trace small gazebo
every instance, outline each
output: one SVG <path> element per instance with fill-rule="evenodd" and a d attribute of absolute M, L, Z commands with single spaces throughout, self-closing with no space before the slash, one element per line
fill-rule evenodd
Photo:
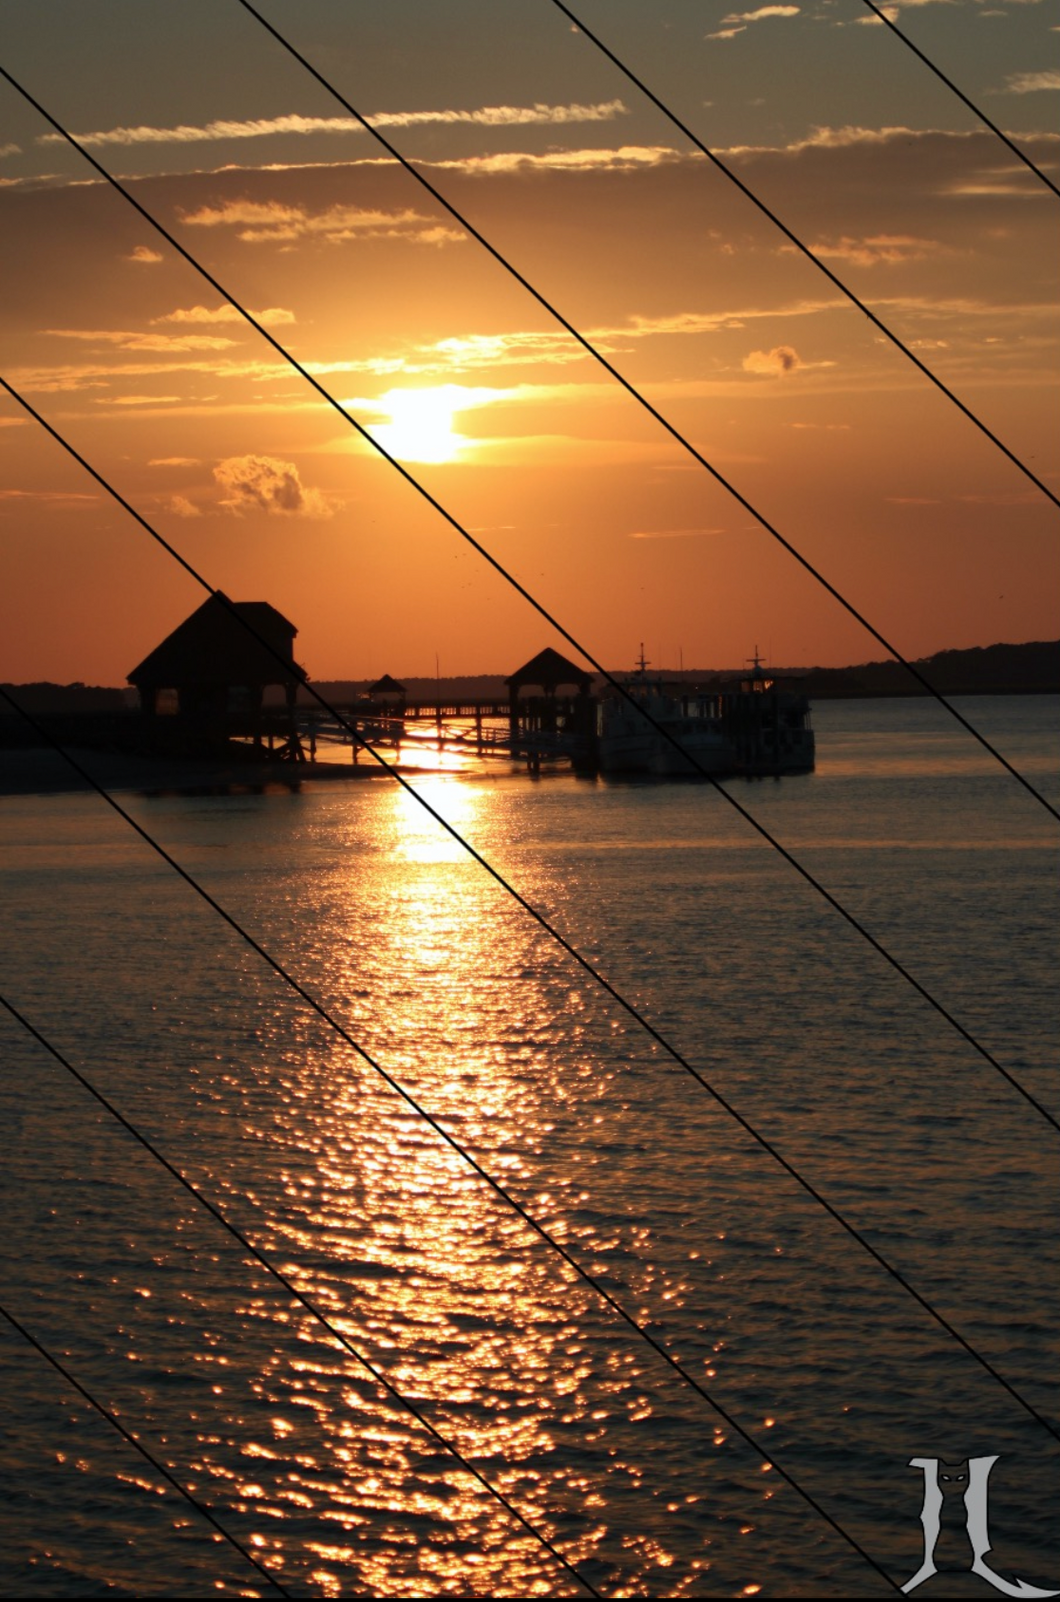
<path fill-rule="evenodd" d="M 387 705 L 403 705 L 406 699 L 407 693 L 406 687 L 387 673 L 368 687 L 368 694 L 372 700 L 381 702 Z"/>
<path fill-rule="evenodd" d="M 557 702 L 558 692 L 565 687 L 574 693 L 571 699 L 577 707 L 577 713 L 584 717 L 592 690 L 592 674 L 571 661 L 550 646 L 538 653 L 505 680 L 509 693 L 509 717 L 511 740 L 515 743 L 519 737 L 521 720 L 527 729 L 555 730 L 560 712 Z M 523 716 L 520 721 L 520 696 L 524 690 L 539 691 L 541 695 L 524 704 Z"/>
<path fill-rule="evenodd" d="M 574 688 L 579 694 L 589 695 L 592 684 L 592 674 L 576 665 L 553 648 L 547 647 L 532 658 L 505 681 L 509 689 L 509 700 L 513 704 L 517 701 L 520 691 L 525 688 L 539 688 L 545 696 L 554 697 L 560 688 L 566 686 Z"/>

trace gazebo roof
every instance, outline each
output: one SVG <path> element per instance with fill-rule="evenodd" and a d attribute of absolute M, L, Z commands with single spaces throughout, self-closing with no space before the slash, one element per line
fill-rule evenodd
<path fill-rule="evenodd" d="M 368 694 L 387 693 L 406 693 L 406 687 L 394 679 L 388 672 L 374 683 L 369 686 Z"/>
<path fill-rule="evenodd" d="M 547 647 L 528 661 L 505 681 L 513 693 L 525 685 L 539 686 L 549 694 L 561 685 L 574 684 L 587 694 L 592 682 L 592 674 L 563 656 L 553 648 Z"/>
<path fill-rule="evenodd" d="M 126 676 L 136 686 L 170 687 L 219 685 L 269 685 L 305 681 L 306 673 L 292 658 L 293 641 L 298 629 L 267 602 L 232 602 L 221 592 L 214 593 Z M 244 620 L 254 634 L 245 629 L 239 620 Z"/>

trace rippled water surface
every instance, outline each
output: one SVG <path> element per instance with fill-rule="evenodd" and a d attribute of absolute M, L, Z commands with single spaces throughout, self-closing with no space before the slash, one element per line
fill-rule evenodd
<path fill-rule="evenodd" d="M 921 1480 L 908 1458 L 1001 1454 L 991 1479 L 992 1563 L 1040 1584 L 1060 1584 L 1054 1517 L 1057 1443 L 741 1126 L 398 788 L 374 780 L 258 795 L 125 796 L 132 813 L 723 1407 L 721 1415 L 610 1309 L 401 1097 L 92 795 L 0 798 L 0 987 L 604 1595 L 884 1596 L 919 1566 Z M 1055 1421 L 1057 1132 L 708 787 L 439 775 L 416 785 L 1038 1412 Z M 1 1300 L 298 1596 L 580 1594 L 577 1582 L 5 1014 L 0 1020 L 0 1105 L 4 1134 Z M 871 701 L 820 705 L 815 776 L 728 787 L 1014 1076 L 1056 1112 L 1057 825 L 932 705 Z M 267 1585 L 19 1337 L 5 1327 L 0 1568 L 5 1596 L 271 1594 Z M 1057 698 L 965 699 L 960 705 L 1057 804 Z M 961 1575 L 931 1581 L 923 1595 L 992 1594 Z M 938 1561 L 963 1566 L 960 1531 L 945 1529 Z"/>

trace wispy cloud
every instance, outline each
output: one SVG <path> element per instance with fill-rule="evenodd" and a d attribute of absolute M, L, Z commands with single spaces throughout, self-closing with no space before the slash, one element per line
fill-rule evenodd
<path fill-rule="evenodd" d="M 184 397 L 179 395 L 131 394 L 125 394 L 118 396 L 100 398 L 99 404 L 120 407 L 149 407 L 177 405 L 183 401 Z"/>
<path fill-rule="evenodd" d="M 203 515 L 201 508 L 184 495 L 178 493 L 168 497 L 165 502 L 166 508 L 173 514 L 182 518 L 197 518 Z"/>
<path fill-rule="evenodd" d="M 801 9 L 798 5 L 784 4 L 769 4 L 748 12 L 731 14 L 722 19 L 722 26 L 728 26 L 739 24 L 747 24 L 775 17 L 785 18 L 794 16 L 799 14 Z"/>
<path fill-rule="evenodd" d="M 458 169 L 468 173 L 496 174 L 528 170 L 566 170 L 571 171 L 624 170 L 665 165 L 690 159 L 704 160 L 697 153 L 690 158 L 667 146 L 623 146 L 615 148 L 593 148 L 551 151 L 541 154 L 526 152 L 509 152 L 436 162 L 431 165 L 443 169 Z"/>
<path fill-rule="evenodd" d="M 724 534 L 730 531 L 724 528 L 696 528 L 645 530 L 632 531 L 628 535 L 629 539 L 646 540 L 704 537 Z"/>
<path fill-rule="evenodd" d="M 170 383 L 177 372 L 208 376 L 212 379 L 246 379 L 252 382 L 272 381 L 289 377 L 288 369 L 282 363 L 258 361 L 238 362 L 222 359 L 210 361 L 130 362 L 107 365 L 100 362 L 25 366 L 8 375 L 15 386 L 29 393 L 73 393 L 99 390 L 147 376 L 163 375 Z"/>
<path fill-rule="evenodd" d="M 163 256 L 158 252 L 146 246 L 140 245 L 124 258 L 128 261 L 143 264 L 157 264 L 163 260 Z"/>
<path fill-rule="evenodd" d="M 987 198 L 1029 200 L 1048 198 L 1045 190 L 1031 179 L 1026 169 L 1013 166 L 1006 170 L 1009 176 L 999 170 L 996 175 L 985 174 L 978 178 L 956 179 L 941 186 L 940 193 L 953 198 Z"/>
<path fill-rule="evenodd" d="M 911 141 L 923 137 L 923 132 L 899 125 L 870 128 L 854 125 L 835 127 L 819 125 L 814 127 L 809 135 L 782 148 L 784 154 L 795 155 L 809 149 L 833 149 L 861 145 L 883 145 L 899 140 Z M 733 145 L 724 152 L 727 156 L 778 154 L 778 146 Z"/>
<path fill-rule="evenodd" d="M 834 242 L 823 241 L 814 243 L 809 247 L 817 257 L 846 261 L 858 266 L 871 266 L 879 264 L 893 265 L 922 259 L 942 253 L 944 248 L 936 242 L 912 236 L 879 234 L 858 239 L 846 236 Z M 783 247 L 794 254 L 795 247 Z"/>
<path fill-rule="evenodd" d="M 232 323 L 246 325 L 242 315 L 234 306 L 223 304 L 212 309 L 198 304 L 189 308 L 177 308 L 172 312 L 151 320 L 153 324 L 207 324 Z M 258 322 L 275 325 L 296 323 L 295 314 L 286 308 L 271 307 L 250 312 Z"/>
<path fill-rule="evenodd" d="M 317 376 L 343 372 L 371 373 L 382 376 L 400 372 L 410 377 L 434 373 L 464 372 L 508 366 L 565 365 L 592 360 L 572 337 L 560 331 L 510 330 L 499 333 L 450 336 L 397 355 L 330 362 L 307 362 L 308 369 Z M 635 340 L 670 337 L 692 337 L 742 329 L 747 323 L 762 319 L 812 316 L 845 307 L 845 300 L 834 297 L 811 301 L 786 302 L 772 307 L 741 307 L 723 313 L 683 312 L 657 316 L 635 315 L 622 324 L 593 327 L 585 332 L 596 348 L 609 355 L 618 354 Z"/>
<path fill-rule="evenodd" d="M 307 237 L 320 237 L 329 243 L 386 238 L 436 245 L 464 241 L 464 232 L 440 224 L 434 219 L 408 209 L 392 212 L 336 204 L 315 213 L 303 207 L 272 201 L 261 202 L 239 199 L 185 213 L 182 220 L 191 227 L 233 227 L 239 230 L 237 238 L 246 243 L 284 243 Z"/>
<path fill-rule="evenodd" d="M 687 312 L 650 317 L 634 314 L 626 325 L 595 331 L 615 337 L 635 338 L 692 335 L 739 329 L 748 321 L 766 316 L 783 315 L 807 315 L 843 303 L 835 298 L 827 301 L 802 302 L 788 306 L 769 308 L 745 307 L 717 313 Z"/>
<path fill-rule="evenodd" d="M 160 352 L 218 351 L 232 348 L 237 342 L 222 336 L 152 334 L 140 331 L 61 329 L 42 329 L 47 336 L 77 340 L 100 346 L 110 345 L 122 350 L 137 352 Z"/>
<path fill-rule="evenodd" d="M 251 139 L 281 135 L 339 135 L 363 133 L 362 125 L 351 117 L 306 117 L 295 113 L 272 118 L 237 121 L 224 119 L 202 124 L 184 124 L 168 127 L 141 125 L 76 134 L 77 141 L 89 147 L 128 146 L 147 144 L 182 144 Z M 621 99 L 601 103 L 556 105 L 537 103 L 531 106 L 488 106 L 475 109 L 442 109 L 374 114 L 366 119 L 377 128 L 407 128 L 426 125 L 469 125 L 483 127 L 550 125 L 608 121 L 629 113 Z M 40 136 L 39 144 L 62 143 L 62 136 L 53 133 Z"/>
<path fill-rule="evenodd" d="M 296 464 L 265 456 L 250 455 L 223 459 L 213 469 L 214 479 L 226 494 L 220 502 L 222 508 L 236 516 L 255 509 L 273 515 L 318 518 L 331 517 L 334 507 L 320 491 L 303 485 Z"/>
<path fill-rule="evenodd" d="M 747 25 L 774 18 L 789 18 L 800 14 L 800 6 L 788 4 L 768 4 L 754 10 L 742 13 L 733 13 L 723 18 L 719 29 L 706 35 L 706 39 L 729 39 L 746 30 Z"/>
<path fill-rule="evenodd" d="M 1006 80 L 1005 88 L 1010 92 L 1021 95 L 1041 91 L 1060 91 L 1060 70 L 1044 70 L 1010 75 Z"/>
<path fill-rule="evenodd" d="M 94 504 L 100 498 L 97 494 L 59 491 L 32 491 L 16 489 L 1 489 L 0 494 L 0 502 L 9 501 L 17 503 L 26 502 L 50 503 L 74 507 L 80 505 Z"/>

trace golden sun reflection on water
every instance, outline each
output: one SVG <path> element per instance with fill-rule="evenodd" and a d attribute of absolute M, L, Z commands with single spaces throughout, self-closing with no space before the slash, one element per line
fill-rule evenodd
<path fill-rule="evenodd" d="M 273 1250 L 303 1289 L 363 1352 L 530 1518 L 557 1538 L 572 1563 L 590 1556 L 606 1532 L 598 1486 L 558 1475 L 556 1429 L 603 1425 L 583 1394 L 594 1359 L 578 1335 L 585 1295 L 531 1231 L 410 1108 L 347 1049 L 329 1044 L 325 1053 L 293 1053 L 289 1062 L 282 1191 L 271 1206 Z M 334 928 L 356 928 L 369 907 L 371 940 L 334 938 L 327 947 L 329 992 L 344 1000 L 356 1038 L 506 1185 L 526 1189 L 533 1180 L 532 1157 L 553 1128 L 552 1075 L 543 1072 L 538 1047 L 556 1003 L 545 996 L 523 924 L 498 908 L 499 894 L 411 795 L 396 789 L 377 796 L 371 854 L 356 849 L 328 881 Z M 283 1491 L 257 1500 L 258 1511 L 289 1519 L 310 1507 L 339 1531 L 334 1543 L 314 1543 L 314 1582 L 330 1596 L 356 1582 L 382 1594 L 465 1594 L 470 1564 L 478 1591 L 517 1584 L 528 1594 L 555 1594 L 558 1572 L 540 1547 L 450 1458 L 404 1419 L 384 1393 L 297 1311 L 292 1313 L 305 1349 L 296 1361 L 269 1358 L 262 1389 L 295 1430 L 258 1448 L 235 1497 L 254 1502 L 266 1453 L 283 1455 Z M 488 790 L 440 776 L 416 780 L 417 789 L 462 832 L 474 836 Z M 554 1188 L 532 1196 L 538 1214 L 558 1214 L 565 1200 Z M 572 1530 L 563 1510 L 574 1488 L 581 1511 Z M 629 1381 L 618 1374 L 608 1383 L 624 1392 Z"/>
<path fill-rule="evenodd" d="M 431 817 L 417 798 L 421 797 L 461 835 L 467 835 L 479 814 L 484 800 L 483 792 L 477 785 L 447 777 L 435 778 L 416 777 L 410 781 L 416 792 L 415 796 L 403 788 L 393 790 L 388 797 L 390 803 L 380 823 L 381 843 L 402 860 L 424 864 L 470 862 L 466 849 Z M 424 922 L 429 922 L 438 910 L 437 887 L 430 885 L 424 901 Z"/>

